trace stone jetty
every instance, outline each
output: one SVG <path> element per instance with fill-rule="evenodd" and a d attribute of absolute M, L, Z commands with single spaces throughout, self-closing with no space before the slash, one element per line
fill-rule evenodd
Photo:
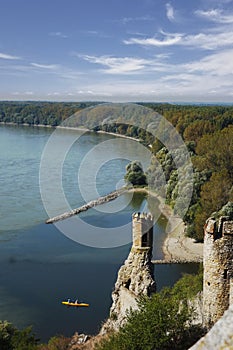
<path fill-rule="evenodd" d="M 100 197 L 97 199 L 85 204 L 82 206 L 72 210 L 69 212 L 64 213 L 49 219 L 46 222 L 46 224 L 51 224 L 58 221 L 66 219 L 85 211 L 98 205 L 100 205 L 111 201 L 116 199 L 118 197 L 124 193 L 128 191 L 129 190 L 125 187 L 123 187 L 104 196 Z"/>

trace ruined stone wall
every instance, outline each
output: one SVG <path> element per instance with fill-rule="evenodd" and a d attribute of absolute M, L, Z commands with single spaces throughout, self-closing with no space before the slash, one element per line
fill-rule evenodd
<path fill-rule="evenodd" d="M 207 335 L 200 339 L 196 344 L 192 346 L 189 350 L 232 350 L 233 348 L 233 333 L 232 329 L 233 315 L 233 304 L 224 314 L 224 315 L 213 327 L 207 334 Z"/>
<path fill-rule="evenodd" d="M 110 330 L 118 330 L 125 320 L 126 316 L 127 310 L 132 309 L 137 309 L 137 298 L 142 295 L 150 296 L 154 292 L 156 291 L 156 284 L 154 280 L 154 274 L 153 276 L 154 267 L 151 261 L 152 256 L 153 234 L 153 221 L 151 215 L 137 213 L 133 215 L 133 220 L 132 224 L 133 230 L 133 244 L 128 257 L 119 270 L 117 279 L 114 290 L 112 294 L 112 305 L 110 311 L 110 316 L 101 329 L 100 334 L 104 334 Z"/>
<path fill-rule="evenodd" d="M 227 217 L 221 217 L 218 224 L 213 218 L 208 219 L 205 229 L 204 244 L 204 258 L 203 262 L 204 266 L 203 297 L 203 302 L 204 324 L 209 329 L 223 314 L 225 310 L 227 310 L 233 298 L 233 287 L 232 283 L 233 279 L 233 221 L 227 221 Z"/>
<path fill-rule="evenodd" d="M 233 305 L 233 279 L 231 276 L 230 281 L 230 289 L 229 304 L 232 305 Z"/>

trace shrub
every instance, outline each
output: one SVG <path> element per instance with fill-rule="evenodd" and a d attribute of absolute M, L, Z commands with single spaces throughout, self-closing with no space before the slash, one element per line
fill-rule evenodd
<path fill-rule="evenodd" d="M 170 349 L 179 350 L 184 350 L 189 348 L 202 335 L 203 331 L 199 326 L 192 326 L 191 323 L 193 310 L 188 305 L 188 301 L 196 295 L 202 288 L 202 271 L 196 276 L 186 275 L 172 288 L 165 288 L 159 293 L 153 294 L 151 298 L 143 297 L 138 301 L 139 309 L 128 313 L 126 324 L 120 329 L 118 333 L 112 333 L 107 339 L 103 339 L 101 343 L 96 346 L 96 350 L 166 350 Z"/>

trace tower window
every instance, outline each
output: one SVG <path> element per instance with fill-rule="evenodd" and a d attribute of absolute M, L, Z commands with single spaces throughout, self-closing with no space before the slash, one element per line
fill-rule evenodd
<path fill-rule="evenodd" d="M 125 287 L 125 288 L 129 289 L 130 283 L 131 283 L 131 279 L 130 279 L 126 282 Z"/>
<path fill-rule="evenodd" d="M 226 279 L 227 279 L 228 269 L 224 269 L 224 271 L 223 278 Z"/>
<path fill-rule="evenodd" d="M 142 246 L 145 247 L 148 245 L 148 234 L 144 234 L 142 237 Z"/>

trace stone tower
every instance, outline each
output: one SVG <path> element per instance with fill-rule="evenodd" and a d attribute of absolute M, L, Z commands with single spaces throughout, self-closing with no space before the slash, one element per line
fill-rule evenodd
<path fill-rule="evenodd" d="M 204 237 L 204 250 L 203 261 L 204 269 L 203 292 L 203 307 L 204 325 L 209 328 L 223 315 L 224 311 L 228 309 L 229 305 L 233 303 L 233 221 L 230 221 L 228 217 L 221 216 L 218 222 L 213 218 L 208 219 L 205 226 Z"/>
<path fill-rule="evenodd" d="M 150 296 L 154 292 L 156 291 L 156 284 L 154 280 L 154 267 L 151 262 L 153 242 L 153 219 L 150 214 L 140 213 L 134 213 L 132 216 L 132 229 L 133 243 L 129 255 L 119 270 L 117 280 L 112 295 L 113 302 L 110 311 L 110 316 L 106 323 L 103 326 L 100 333 L 103 334 L 111 329 L 118 330 L 125 320 L 127 312 L 130 308 L 134 310 L 138 308 L 137 303 L 137 298 L 142 295 Z"/>
<path fill-rule="evenodd" d="M 140 250 L 152 250 L 153 244 L 153 219 L 151 215 L 152 214 L 142 213 L 134 213 L 132 216 L 132 228 L 133 242 L 132 249 L 135 251 Z"/>

